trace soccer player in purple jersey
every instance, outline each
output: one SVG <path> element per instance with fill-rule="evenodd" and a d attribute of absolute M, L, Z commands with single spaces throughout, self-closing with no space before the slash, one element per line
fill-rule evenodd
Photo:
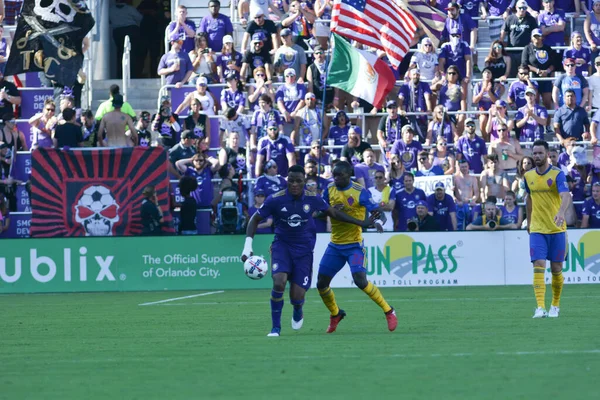
<path fill-rule="evenodd" d="M 318 211 L 323 212 L 331 218 L 366 228 L 372 225 L 372 219 L 379 215 L 375 214 L 370 220 L 359 220 L 329 206 L 321 196 L 304 190 L 306 181 L 304 169 L 300 166 L 296 165 L 290 168 L 288 176 L 288 188 L 269 196 L 263 205 L 251 218 L 248 224 L 246 240 L 242 255 L 242 262 L 252 255 L 252 241 L 260 222 L 270 217 L 274 219 L 275 237 L 271 247 L 271 264 L 273 284 L 271 295 L 271 301 L 272 331 L 266 336 L 275 337 L 280 336 L 281 328 L 281 315 L 284 303 L 283 296 L 287 282 L 290 281 L 290 300 L 293 307 L 292 329 L 299 330 L 303 324 L 303 307 L 306 291 L 311 287 L 313 259 L 313 252 L 316 241 L 316 230 L 312 212 Z M 382 224 L 376 223 L 379 232 L 383 231 Z"/>

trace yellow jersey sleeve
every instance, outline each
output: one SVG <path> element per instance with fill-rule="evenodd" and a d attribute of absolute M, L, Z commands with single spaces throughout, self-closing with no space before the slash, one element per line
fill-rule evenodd
<path fill-rule="evenodd" d="M 327 195 L 323 197 L 329 202 L 330 206 L 337 208 L 341 211 L 359 220 L 364 220 L 366 216 L 366 208 L 361 203 L 361 194 L 364 189 L 361 185 L 351 184 L 350 187 L 344 190 L 339 190 L 334 184 L 330 184 L 327 189 Z M 331 237 L 331 243 L 341 245 L 355 243 L 362 243 L 362 229 L 360 226 L 331 219 L 332 228 Z"/>

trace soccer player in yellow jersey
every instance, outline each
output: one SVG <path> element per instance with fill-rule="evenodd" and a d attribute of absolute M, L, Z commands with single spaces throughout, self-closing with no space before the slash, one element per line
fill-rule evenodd
<path fill-rule="evenodd" d="M 565 213 L 571 199 L 565 175 L 560 169 L 551 165 L 548 158 L 549 148 L 548 143 L 543 140 L 536 140 L 533 145 L 532 154 L 536 168 L 529 171 L 524 175 L 527 194 L 526 202 L 527 212 L 527 228 L 530 235 L 530 254 L 534 271 L 534 289 L 537 305 L 533 318 L 541 318 L 548 317 L 557 318 L 559 314 L 560 300 L 564 279 L 562 272 L 563 264 L 567 255 L 567 245 Z M 545 278 L 546 260 L 550 260 L 552 276 L 552 301 L 550 310 L 546 313 L 545 302 Z"/>
<path fill-rule="evenodd" d="M 395 311 L 384 299 L 379 289 L 372 283 L 367 280 L 365 265 L 366 260 L 361 228 L 348 223 L 332 219 L 331 241 L 319 265 L 317 288 L 324 303 L 331 313 L 329 325 L 326 332 L 331 333 L 335 331 L 339 323 L 347 314 L 337 306 L 333 290 L 330 287 L 330 283 L 334 276 L 348 263 L 356 286 L 366 293 L 373 301 L 381 307 L 385 314 L 389 331 L 394 331 L 397 326 L 397 319 Z M 333 172 L 334 182 L 329 185 L 323 195 L 324 200 L 331 206 L 338 209 L 355 218 L 361 220 L 365 220 L 367 211 L 378 211 L 379 207 L 373 200 L 368 190 L 356 183 L 350 181 L 353 168 L 347 161 L 341 161 L 335 165 Z M 382 226 L 383 222 L 376 219 L 375 224 Z"/>

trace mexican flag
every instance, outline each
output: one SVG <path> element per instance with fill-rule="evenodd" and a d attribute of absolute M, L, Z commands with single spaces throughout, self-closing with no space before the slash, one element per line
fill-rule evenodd
<path fill-rule="evenodd" d="M 331 86 L 336 87 L 345 91 L 370 103 L 379 108 L 382 104 L 388 94 L 394 86 L 395 78 L 389 66 L 374 54 L 366 51 L 357 49 L 351 46 L 346 40 L 332 32 L 333 52 L 326 83 Z"/>

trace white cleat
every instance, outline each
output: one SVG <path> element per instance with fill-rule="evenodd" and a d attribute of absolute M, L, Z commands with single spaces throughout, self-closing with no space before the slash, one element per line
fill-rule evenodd
<path fill-rule="evenodd" d="M 551 318 L 558 318 L 559 316 L 560 308 L 555 306 L 551 306 L 549 313 L 548 312 L 548 317 Z"/>
<path fill-rule="evenodd" d="M 273 328 L 270 333 L 267 334 L 267 337 L 279 337 L 281 329 L 279 328 Z"/>
<path fill-rule="evenodd" d="M 300 330 L 302 328 L 303 324 L 303 318 L 298 321 L 295 321 L 292 317 L 291 325 L 292 329 L 296 330 Z"/>
<path fill-rule="evenodd" d="M 543 308 L 539 307 L 537 308 L 536 309 L 533 318 L 546 318 L 548 315 L 547 311 Z"/>

